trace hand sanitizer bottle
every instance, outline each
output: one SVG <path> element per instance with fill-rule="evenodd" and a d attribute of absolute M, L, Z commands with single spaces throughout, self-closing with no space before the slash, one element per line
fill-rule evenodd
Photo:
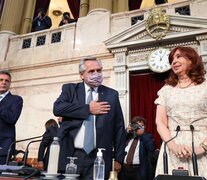
<path fill-rule="evenodd" d="M 98 148 L 97 156 L 94 162 L 93 176 L 93 180 L 104 180 L 105 172 L 105 162 L 104 162 L 102 150 L 106 150 L 102 148 Z"/>
<path fill-rule="evenodd" d="M 58 168 L 58 164 L 59 156 L 60 146 L 58 141 L 58 137 L 54 137 L 53 140 L 53 141 L 50 147 L 49 158 L 48 164 L 47 173 L 53 174 L 57 174 Z"/>

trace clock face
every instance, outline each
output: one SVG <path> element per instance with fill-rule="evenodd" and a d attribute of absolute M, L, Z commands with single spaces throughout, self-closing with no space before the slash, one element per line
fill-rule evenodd
<path fill-rule="evenodd" d="M 170 68 L 171 70 L 171 65 L 170 65 L 168 57 L 169 57 L 170 50 L 166 48 L 159 48 L 155 50 L 150 53 L 148 57 L 148 63 L 149 67 L 152 71 L 160 73 L 168 71 Z"/>

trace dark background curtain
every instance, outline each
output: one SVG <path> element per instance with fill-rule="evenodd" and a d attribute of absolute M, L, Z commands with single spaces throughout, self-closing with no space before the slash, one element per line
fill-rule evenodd
<path fill-rule="evenodd" d="M 35 18 L 38 14 L 38 10 L 41 8 L 45 9 L 46 13 L 50 3 L 50 0 L 36 0 L 36 3 L 34 15 Z"/>
<path fill-rule="evenodd" d="M 79 17 L 80 2 L 80 0 L 67 0 L 69 7 L 74 18 L 74 19 L 78 19 Z"/>
<path fill-rule="evenodd" d="M 4 0 L 0 0 L 0 20 L 1 18 L 1 17 L 3 9 L 4 4 Z"/>
<path fill-rule="evenodd" d="M 38 14 L 38 10 L 41 8 L 45 9 L 46 13 L 47 12 L 50 2 L 50 0 L 43 0 L 45 1 L 41 0 L 36 0 L 36 4 L 34 13 L 33 20 Z M 32 27 L 31 32 L 34 32 L 34 30 Z"/>
<path fill-rule="evenodd" d="M 67 0 L 68 5 L 74 18 L 74 19 L 78 19 L 79 15 L 80 1 L 81 0 Z M 47 11 L 48 8 L 50 3 L 50 0 L 37 0 L 36 3 L 35 11 L 34 13 L 34 17 L 37 16 L 38 12 L 39 7 L 40 8 L 44 8 Z"/>
<path fill-rule="evenodd" d="M 67 0 L 68 5 L 75 20 L 76 18 L 76 21 L 79 17 L 80 1 L 81 0 Z M 38 12 L 37 14 L 39 8 L 43 8 L 47 11 L 48 8 L 50 3 L 50 0 L 37 0 L 36 3 L 35 11 L 34 13 L 34 17 L 37 16 Z M 132 10 L 139 9 L 141 5 L 142 1 L 143 0 L 129 0 L 128 3 L 129 6 L 129 10 Z M 3 1 L 5 0 L 0 0 L 0 2 Z"/>
<path fill-rule="evenodd" d="M 167 76 L 167 73 L 157 74 L 159 73 L 154 73 L 150 71 L 141 71 L 139 72 L 131 72 L 130 75 L 130 99 L 131 119 L 135 116 L 142 116 L 147 119 L 146 127 L 146 131 L 152 133 L 155 140 L 156 148 L 160 148 L 161 140 L 159 135 L 156 129 L 155 119 L 156 113 L 156 106 L 153 101 L 157 98 L 157 92 L 164 84 L 164 80 Z"/>
<path fill-rule="evenodd" d="M 140 9 L 140 8 L 142 1 L 143 0 L 130 0 L 128 1 L 129 9 L 130 10 Z"/>

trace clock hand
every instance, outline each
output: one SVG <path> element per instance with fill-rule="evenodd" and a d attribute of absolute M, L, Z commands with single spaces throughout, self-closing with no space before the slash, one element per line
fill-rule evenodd
<path fill-rule="evenodd" d="M 166 53 L 166 51 L 163 52 L 165 53 L 161 56 L 160 61 L 161 61 Z"/>

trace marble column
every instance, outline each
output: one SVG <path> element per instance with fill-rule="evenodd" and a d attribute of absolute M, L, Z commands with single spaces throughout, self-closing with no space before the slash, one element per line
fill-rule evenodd
<path fill-rule="evenodd" d="M 115 65 L 113 66 L 115 74 L 115 82 L 116 82 L 115 86 L 116 88 L 114 89 L 118 90 L 119 94 L 119 98 L 122 106 L 124 118 L 125 120 L 125 125 L 127 125 L 129 121 L 128 122 L 130 112 L 129 111 L 129 102 L 128 97 L 129 99 L 129 94 L 127 90 L 128 79 L 127 72 L 127 48 L 124 47 L 124 48 L 113 49 L 111 53 L 115 55 Z"/>
<path fill-rule="evenodd" d="M 25 6 L 23 17 L 22 21 L 22 25 L 20 33 L 22 34 L 29 33 L 31 31 L 33 16 L 34 16 L 34 12 L 36 3 L 36 0 L 29 0 L 28 2 L 28 0 L 24 3 L 26 3 Z"/>
<path fill-rule="evenodd" d="M 118 12 L 122 12 L 129 11 L 128 0 L 118 0 L 118 4 L 116 5 L 118 5 L 117 10 L 118 8 Z"/>
<path fill-rule="evenodd" d="M 4 4 L 4 7 L 1 20 L 2 26 L 1 25 L 1 30 L 4 30 L 13 32 L 17 34 L 19 34 L 21 26 L 22 14 L 25 2 L 25 0 L 6 0 Z"/>
<path fill-rule="evenodd" d="M 89 10 L 89 0 L 81 0 L 80 4 L 80 8 L 79 17 L 83 17 L 87 15 Z"/>
<path fill-rule="evenodd" d="M 94 9 L 101 8 L 109 10 L 111 13 L 112 11 L 112 0 L 90 0 L 89 7 L 89 11 L 93 10 Z"/>

